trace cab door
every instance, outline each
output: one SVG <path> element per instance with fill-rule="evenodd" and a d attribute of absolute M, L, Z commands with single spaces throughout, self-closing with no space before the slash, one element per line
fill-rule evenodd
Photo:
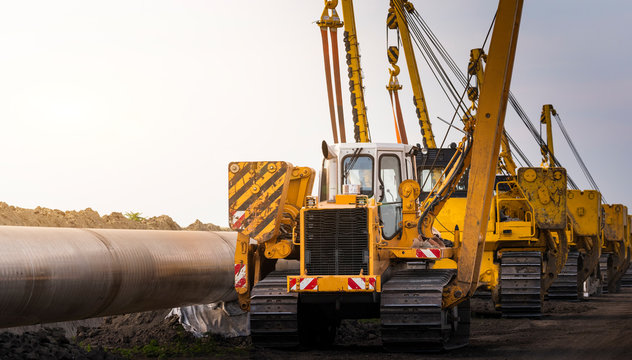
<path fill-rule="evenodd" d="M 382 229 L 383 237 L 387 239 L 395 237 L 400 231 L 399 224 L 401 222 L 402 204 L 398 189 L 402 181 L 405 170 L 405 161 L 403 152 L 391 151 L 379 151 L 377 159 L 377 174 L 376 201 L 380 203 L 379 212 Z"/>

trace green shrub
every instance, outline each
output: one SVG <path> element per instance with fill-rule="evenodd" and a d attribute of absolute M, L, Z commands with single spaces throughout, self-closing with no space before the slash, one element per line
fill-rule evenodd
<path fill-rule="evenodd" d="M 146 219 L 145 218 L 145 217 L 140 216 L 143 214 L 140 212 L 130 212 L 132 211 L 124 213 L 124 216 L 130 220 L 140 222 Z"/>

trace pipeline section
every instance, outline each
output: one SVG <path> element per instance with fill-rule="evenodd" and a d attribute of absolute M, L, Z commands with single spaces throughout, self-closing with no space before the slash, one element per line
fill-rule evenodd
<path fill-rule="evenodd" d="M 236 296 L 233 286 L 234 270 L 233 258 L 237 233 L 230 232 L 93 229 L 0 226 L 0 328 L 62 321 L 66 321 L 191 305 L 234 300 Z"/>

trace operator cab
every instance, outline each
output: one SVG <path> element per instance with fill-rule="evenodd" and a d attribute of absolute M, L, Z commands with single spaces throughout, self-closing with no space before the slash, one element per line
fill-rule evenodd
<path fill-rule="evenodd" d="M 323 141 L 322 148 L 324 157 L 320 180 L 319 193 L 319 199 L 328 203 L 336 203 L 336 195 L 365 195 L 369 198 L 375 199 L 379 206 L 380 219 L 383 225 L 383 235 L 387 238 L 396 235 L 401 217 L 401 198 L 398 190 L 402 181 L 416 178 L 415 169 L 414 146 L 405 144 L 375 143 L 345 143 L 329 145 Z"/>
<path fill-rule="evenodd" d="M 416 163 L 417 175 L 421 188 L 420 199 L 424 199 L 428 196 L 435 185 L 442 179 L 442 175 L 446 167 L 457 151 L 455 142 L 450 147 L 446 148 L 421 149 L 416 152 Z M 465 171 L 451 196 L 452 197 L 464 198 L 467 197 L 467 191 L 468 171 Z"/>
<path fill-rule="evenodd" d="M 452 143 L 449 148 L 421 149 L 416 149 L 415 153 L 417 174 L 421 188 L 421 192 L 420 199 L 425 199 L 430 193 L 432 189 L 438 181 L 443 180 L 442 175 L 446 167 L 456 152 L 456 144 Z M 467 194 L 468 178 L 469 170 L 466 169 L 450 197 L 455 198 L 466 198 Z M 508 191 L 509 189 L 508 185 L 502 183 L 511 179 L 511 176 L 505 175 L 496 175 L 494 189 L 496 189 L 496 184 L 500 183 L 499 190 Z"/>

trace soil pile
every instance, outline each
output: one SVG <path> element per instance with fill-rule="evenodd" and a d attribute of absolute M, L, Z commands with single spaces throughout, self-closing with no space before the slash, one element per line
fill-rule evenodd
<path fill-rule="evenodd" d="M 225 359 L 235 357 L 242 358 L 247 355 L 251 345 L 249 337 L 235 338 L 224 338 L 212 335 L 201 338 L 197 338 L 183 328 L 176 316 L 167 316 L 170 310 L 164 310 L 109 317 L 105 318 L 103 325 L 95 328 L 79 328 L 75 341 L 83 346 L 102 347 L 113 353 L 122 355 L 126 358 L 167 358 L 171 357 L 186 358 L 205 356 L 217 356 Z"/>
<path fill-rule="evenodd" d="M 119 212 L 114 212 L 108 215 L 101 216 L 98 212 L 88 208 L 84 210 L 76 211 L 64 211 L 39 207 L 32 209 L 26 209 L 9 205 L 0 201 L 0 225 L 27 226 L 56 227 L 91 228 L 130 229 L 171 230 L 216 231 L 227 231 L 228 229 L 210 223 L 204 224 L 199 219 L 184 229 L 174 221 L 171 217 L 164 215 L 142 219 L 138 221 L 129 219 Z"/>
<path fill-rule="evenodd" d="M 186 333 L 175 317 L 165 318 L 170 310 L 163 310 L 106 317 L 102 326 L 94 328 L 80 327 L 77 332 L 76 341 L 94 344 L 109 348 L 128 348 L 141 347 L 149 343 L 153 340 L 159 343 L 165 343 L 179 339 L 183 337 L 188 337 L 192 338 L 192 335 Z"/>

